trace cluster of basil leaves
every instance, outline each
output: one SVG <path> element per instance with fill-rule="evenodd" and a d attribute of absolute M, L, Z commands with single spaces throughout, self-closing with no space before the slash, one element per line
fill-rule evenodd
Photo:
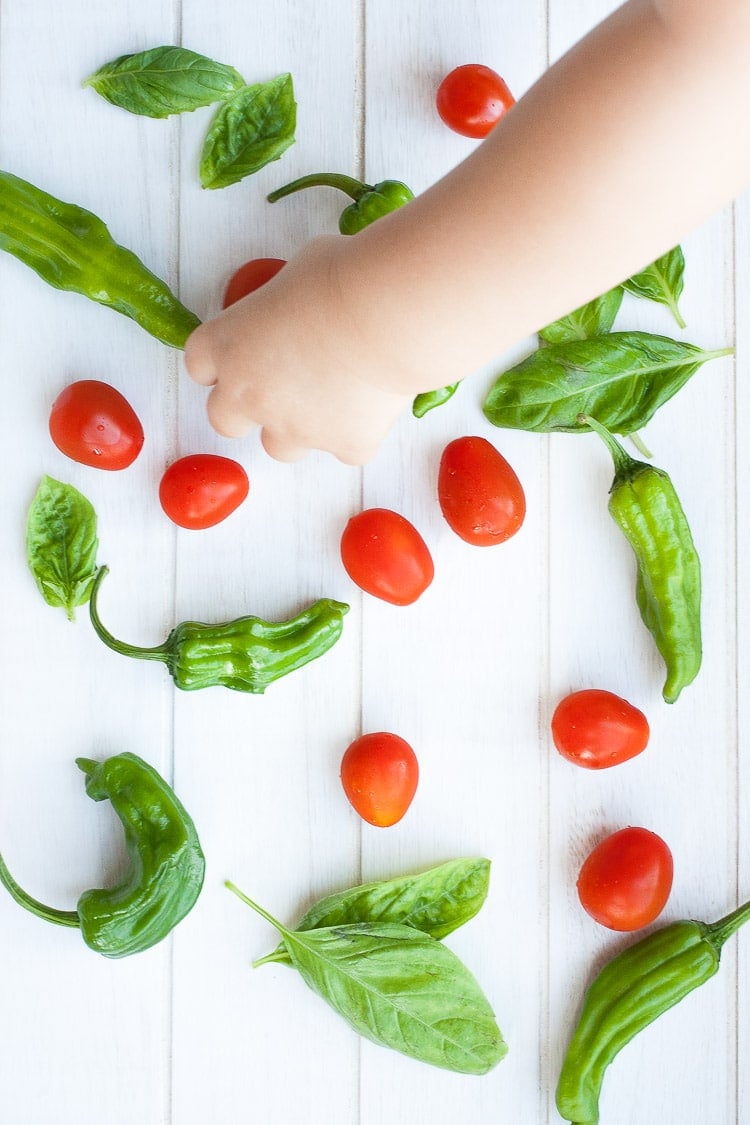
<path fill-rule="evenodd" d="M 111 103 L 134 114 L 156 118 L 163 118 L 219 103 L 203 144 L 199 167 L 200 181 L 204 188 L 217 189 L 236 183 L 282 155 L 295 140 L 296 110 L 292 77 L 287 72 L 265 82 L 248 85 L 236 69 L 179 46 L 160 46 L 137 53 L 120 56 L 100 68 L 83 82 Z"/>

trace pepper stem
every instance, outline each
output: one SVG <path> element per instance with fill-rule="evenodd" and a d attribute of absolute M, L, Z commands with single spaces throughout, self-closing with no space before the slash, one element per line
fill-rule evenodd
<path fill-rule="evenodd" d="M 272 203 L 286 196 L 303 189 L 315 186 L 327 186 L 335 188 L 345 193 L 356 202 L 365 194 L 372 190 L 371 186 L 345 174 L 331 173 L 318 173 L 304 176 L 288 184 L 276 189 L 267 196 L 267 200 Z"/>
<path fill-rule="evenodd" d="M 47 921 L 60 925 L 71 927 L 80 928 L 80 920 L 77 911 L 65 911 L 46 906 L 28 894 L 15 880 L 8 869 L 2 856 L 0 854 L 0 881 L 6 888 L 14 900 L 30 912 Z"/>
<path fill-rule="evenodd" d="M 706 926 L 706 935 L 709 941 L 718 949 L 743 925 L 750 920 L 750 902 L 746 902 L 729 914 L 715 922 Z"/>
<path fill-rule="evenodd" d="M 614 437 L 611 432 L 594 418 L 585 414 L 579 414 L 576 421 L 581 425 L 586 425 L 599 435 L 608 447 L 614 461 L 616 476 L 626 476 L 637 463 Z"/>
<path fill-rule="evenodd" d="M 99 618 L 97 601 L 99 588 L 103 579 L 109 571 L 107 565 L 101 565 L 98 570 L 93 583 L 89 603 L 89 610 L 91 622 L 98 637 L 111 649 L 123 655 L 141 659 L 154 660 L 166 662 L 167 658 L 167 652 L 165 646 L 148 647 L 134 646 L 116 639 L 105 627 Z"/>

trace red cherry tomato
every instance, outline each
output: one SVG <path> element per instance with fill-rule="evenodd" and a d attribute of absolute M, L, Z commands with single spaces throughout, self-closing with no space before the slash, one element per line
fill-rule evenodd
<path fill-rule="evenodd" d="M 554 744 L 561 755 L 573 764 L 590 769 L 604 769 L 624 762 L 641 753 L 647 746 L 650 734 L 649 724 L 645 715 L 626 700 L 608 691 L 599 689 L 586 689 L 571 693 L 558 704 L 552 716 L 551 727 Z"/>
<path fill-rule="evenodd" d="M 52 406 L 49 419 L 49 431 L 53 442 L 61 452 L 76 462 L 106 470 L 118 470 L 128 467 L 137 457 L 143 445 L 144 437 L 142 426 L 133 409 L 121 393 L 109 384 L 96 380 L 81 380 L 68 385 L 58 396 Z"/>
<path fill-rule="evenodd" d="M 511 466 L 492 444 L 484 438 L 467 436 L 456 439 L 446 446 L 441 457 L 438 476 L 438 498 L 443 515 L 454 532 L 467 542 L 480 547 L 502 543 L 515 534 L 522 525 L 526 511 L 525 495 L 519 479 Z"/>
<path fill-rule="evenodd" d="M 653 922 L 664 908 L 671 892 L 673 876 L 673 858 L 670 850 L 662 838 L 645 828 L 629 827 L 614 833 L 603 840 L 594 848 L 582 865 L 577 882 L 578 895 L 582 906 L 595 921 L 613 930 L 622 931 L 636 930 Z"/>
<path fill-rule="evenodd" d="M 503 78 L 489 67 L 479 64 L 466 64 L 453 69 L 441 82 L 436 95 L 437 112 L 445 124 L 454 131 L 464 136 L 477 139 L 485 137 L 516 102 Z"/>
<path fill-rule="evenodd" d="M 348 800 L 359 815 L 367 822 L 377 827 L 388 827 L 402 819 L 410 805 L 417 789 L 419 770 L 417 758 L 411 746 L 402 738 L 392 733 L 380 732 L 361 736 L 348 747 L 341 761 L 341 781 Z"/>
<path fill-rule="evenodd" d="M 274 258 L 257 258 L 249 261 L 239 268 L 231 277 L 226 287 L 223 299 L 223 309 L 228 307 L 243 297 L 259 288 L 272 278 L 286 264 L 286 260 Z"/>
<path fill-rule="evenodd" d="M 196 530 L 211 527 L 224 520 L 244 501 L 249 491 L 249 481 L 244 468 L 235 461 L 221 456 L 209 454 L 197 454 L 184 457 L 171 464 L 164 473 L 159 486 L 159 497 L 163 510 L 174 523 L 184 528 Z"/>
<path fill-rule="evenodd" d="M 413 603 L 430 584 L 434 576 L 434 566 L 429 550 L 416 528 L 404 517 L 390 509 L 372 508 L 363 511 L 349 520 L 342 535 L 340 545 L 342 562 L 350 578 L 365 592 L 396 605 L 403 606 Z"/>

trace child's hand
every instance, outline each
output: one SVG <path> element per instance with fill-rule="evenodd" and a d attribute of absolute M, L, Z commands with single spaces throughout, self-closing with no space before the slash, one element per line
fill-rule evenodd
<path fill-rule="evenodd" d="M 358 326 L 347 320 L 348 304 L 338 287 L 336 259 L 343 237 L 325 237 L 312 242 L 265 285 L 198 328 L 187 341 L 185 363 L 192 380 L 213 388 L 207 402 L 208 419 L 216 431 L 227 437 L 238 437 L 258 425 L 265 450 L 277 460 L 294 461 L 313 448 L 328 451 L 347 464 L 361 464 L 370 459 L 398 415 L 410 405 L 410 397 L 378 385 L 379 357 Z"/>

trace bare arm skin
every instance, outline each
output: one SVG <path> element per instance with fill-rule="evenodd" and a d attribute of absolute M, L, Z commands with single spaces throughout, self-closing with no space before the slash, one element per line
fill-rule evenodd
<path fill-rule="evenodd" d="M 392 423 L 417 393 L 461 379 L 517 341 L 632 274 L 664 252 L 750 184 L 750 149 L 737 130 L 750 116 L 750 3 L 742 0 L 629 0 L 549 69 L 465 161 L 412 202 L 353 236 L 315 239 L 268 284 L 196 330 L 185 349 L 189 376 L 213 389 L 208 400 L 209 421 L 222 435 L 239 436 L 258 424 L 266 451 L 280 460 L 294 460 L 311 448 L 327 450 L 346 462 L 358 465 L 372 457 Z"/>

